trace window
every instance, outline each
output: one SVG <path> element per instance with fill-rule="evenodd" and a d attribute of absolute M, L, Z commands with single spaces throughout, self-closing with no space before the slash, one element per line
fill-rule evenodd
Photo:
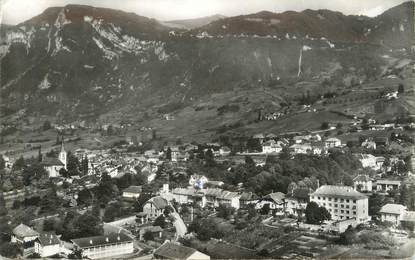
<path fill-rule="evenodd" d="M 346 212 L 346 214 L 349 214 L 350 213 L 348 209 Z"/>
<path fill-rule="evenodd" d="M 328 201 L 332 201 L 332 198 L 328 198 Z"/>
<path fill-rule="evenodd" d="M 346 202 L 349 203 L 349 199 L 346 199 Z"/>
<path fill-rule="evenodd" d="M 353 211 L 353 215 L 356 215 L 356 211 Z"/>
<path fill-rule="evenodd" d="M 340 202 L 344 202 L 344 199 L 340 199 Z"/>
<path fill-rule="evenodd" d="M 353 200 L 353 203 L 356 203 L 356 200 Z"/>
<path fill-rule="evenodd" d="M 334 204 L 335 207 L 338 207 L 338 204 Z"/>
<path fill-rule="evenodd" d="M 330 203 L 327 204 L 331 207 L 333 205 Z"/>
<path fill-rule="evenodd" d="M 356 209 L 356 206 L 352 206 L 352 209 Z"/>
<path fill-rule="evenodd" d="M 349 208 L 349 205 L 346 205 L 346 208 Z"/>
<path fill-rule="evenodd" d="M 344 210 L 339 211 L 342 213 L 344 213 Z"/>
<path fill-rule="evenodd" d="M 340 208 L 344 208 L 344 205 L 343 204 L 339 205 L 342 207 Z"/>
<path fill-rule="evenodd" d="M 320 200 L 321 199 L 318 195 L 318 199 Z"/>
<path fill-rule="evenodd" d="M 334 209 L 334 212 L 337 213 L 339 211 L 336 209 Z"/>
<path fill-rule="evenodd" d="M 339 200 L 336 198 L 335 197 L 334 202 L 337 202 Z"/>

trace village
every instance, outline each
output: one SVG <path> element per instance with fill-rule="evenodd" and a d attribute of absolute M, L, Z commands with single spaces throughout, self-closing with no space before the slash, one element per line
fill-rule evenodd
<path fill-rule="evenodd" d="M 324 131 L 284 134 L 260 133 L 247 137 L 243 148 L 238 151 L 220 142 L 203 143 L 175 143 L 132 152 L 130 147 L 138 142 L 130 137 L 108 149 L 91 150 L 83 148 L 66 151 L 64 136 L 58 136 L 59 148 L 46 152 L 38 151 L 38 156 L 31 158 L 2 156 L 2 217 L 0 254 L 10 257 L 45 257 L 88 258 L 92 259 L 115 257 L 147 259 L 203 259 L 231 257 L 235 258 L 352 257 L 361 249 L 369 255 L 381 257 L 404 257 L 413 242 L 415 213 L 412 139 L 408 133 L 413 130 L 413 124 L 399 124 L 378 125 L 375 121 L 365 120 L 365 135 L 354 135 L 345 140 L 344 135 L 337 137 L 338 126 L 322 125 Z M 14 216 L 9 218 L 7 212 Z"/>

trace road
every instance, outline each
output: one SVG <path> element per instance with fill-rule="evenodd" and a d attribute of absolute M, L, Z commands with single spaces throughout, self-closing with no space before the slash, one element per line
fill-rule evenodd
<path fill-rule="evenodd" d="M 176 240 L 181 237 L 185 235 L 187 232 L 187 228 L 183 220 L 180 215 L 176 212 L 173 212 L 169 214 L 174 218 L 173 224 L 176 229 Z"/>

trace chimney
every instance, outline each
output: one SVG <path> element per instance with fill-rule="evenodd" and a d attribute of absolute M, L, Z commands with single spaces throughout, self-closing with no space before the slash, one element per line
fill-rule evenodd
<path fill-rule="evenodd" d="M 119 241 L 120 240 L 120 236 L 117 236 L 117 240 Z"/>
<path fill-rule="evenodd" d="M 109 238 L 107 236 L 105 239 L 106 242 L 109 242 Z"/>
<path fill-rule="evenodd" d="M 89 242 L 92 246 L 93 242 L 91 239 Z"/>

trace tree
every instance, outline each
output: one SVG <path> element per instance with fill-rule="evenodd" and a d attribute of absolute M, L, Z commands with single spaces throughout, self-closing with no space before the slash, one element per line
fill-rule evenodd
<path fill-rule="evenodd" d="M 211 149 L 208 149 L 206 152 L 204 158 L 205 156 L 205 162 L 206 166 L 211 167 L 215 165 L 215 162 L 213 153 Z"/>
<path fill-rule="evenodd" d="M 322 123 L 320 128 L 323 130 L 329 129 L 329 123 L 328 122 L 324 122 Z"/>
<path fill-rule="evenodd" d="M 279 159 L 283 160 L 287 160 L 291 158 L 291 155 L 288 147 L 284 146 L 286 147 L 283 147 L 280 154 L 279 155 Z"/>
<path fill-rule="evenodd" d="M 369 197 L 368 202 L 368 207 L 369 215 L 372 216 L 376 216 L 378 215 L 380 210 L 385 203 L 384 202 L 384 196 L 377 193 L 375 193 Z"/>
<path fill-rule="evenodd" d="M 44 196 L 40 202 L 40 213 L 54 213 L 58 209 L 60 204 L 60 200 L 57 195 L 56 193 L 56 189 L 52 184 L 52 186 L 48 191 L 46 195 Z"/>
<path fill-rule="evenodd" d="M 402 83 L 398 85 L 398 93 L 400 94 L 404 93 L 405 89 L 404 91 L 404 86 Z"/>
<path fill-rule="evenodd" d="M 154 240 L 154 234 L 152 232 L 148 231 L 146 231 L 143 236 L 143 238 L 145 241 Z"/>
<path fill-rule="evenodd" d="M 13 170 L 21 170 L 23 169 L 25 165 L 25 161 L 23 157 L 24 156 L 20 156 L 15 162 L 13 165 Z"/>
<path fill-rule="evenodd" d="M 4 257 L 12 258 L 12 259 L 16 258 L 20 251 L 16 243 L 7 242 L 5 243 L 0 244 L 0 255 Z"/>
<path fill-rule="evenodd" d="M 80 163 L 77 157 L 75 156 L 70 152 L 68 152 L 67 157 L 67 169 L 69 176 L 74 176 L 79 175 L 80 171 Z"/>
<path fill-rule="evenodd" d="M 246 145 L 248 150 L 252 152 L 262 152 L 262 147 L 260 143 L 259 139 L 250 138 L 250 140 L 249 138 Z"/>
<path fill-rule="evenodd" d="M 87 156 L 84 156 L 81 162 L 81 171 L 83 175 L 87 175 L 88 174 L 89 166 L 89 161 Z"/>
<path fill-rule="evenodd" d="M 321 224 L 324 220 L 328 220 L 332 219 L 330 214 L 325 207 L 321 207 L 316 203 L 312 201 L 308 203 L 305 211 L 306 221 L 309 224 Z"/>
<path fill-rule="evenodd" d="M 229 219 L 234 213 L 235 211 L 235 209 L 228 205 L 220 204 L 218 208 L 217 209 L 217 216 L 225 219 Z"/>
<path fill-rule="evenodd" d="M 355 229 L 351 226 L 349 226 L 344 232 L 340 234 L 339 241 L 337 241 L 341 244 L 348 245 L 352 244 L 356 241 L 356 237 L 357 233 Z"/>
<path fill-rule="evenodd" d="M 0 155 L 0 170 L 6 169 L 5 168 L 5 161 L 2 155 Z"/>
<path fill-rule="evenodd" d="M 116 217 L 120 217 L 122 214 L 122 209 L 120 204 L 118 203 L 110 203 L 105 209 L 103 220 L 105 222 L 110 222 L 114 221 Z"/>
<path fill-rule="evenodd" d="M 160 226 L 161 228 L 165 228 L 167 224 L 165 218 L 163 214 L 161 215 L 155 219 L 154 223 L 153 221 L 153 226 Z"/>
<path fill-rule="evenodd" d="M 172 152 L 170 147 L 168 147 L 166 153 L 166 160 L 171 161 L 171 154 Z"/>
<path fill-rule="evenodd" d="M 46 131 L 52 128 L 50 121 L 46 120 L 46 122 L 45 120 L 42 126 L 42 130 L 45 131 Z"/>
<path fill-rule="evenodd" d="M 94 215 L 93 215 L 89 212 L 84 213 L 86 214 L 81 215 L 74 220 L 73 225 L 77 233 L 76 235 L 80 237 L 84 237 L 95 236 L 103 234 L 103 228 L 101 224 L 101 222 L 98 216 Z"/>
<path fill-rule="evenodd" d="M 197 236 L 197 238 L 203 241 L 211 240 L 209 239 L 211 238 L 221 239 L 224 235 L 223 231 L 222 231 L 214 221 L 213 219 L 209 218 L 196 218 L 189 226 L 189 232 L 195 232 Z"/>
<path fill-rule="evenodd" d="M 270 210 L 270 206 L 267 202 L 267 204 L 264 204 L 260 210 L 261 215 L 265 215 L 269 214 Z"/>

